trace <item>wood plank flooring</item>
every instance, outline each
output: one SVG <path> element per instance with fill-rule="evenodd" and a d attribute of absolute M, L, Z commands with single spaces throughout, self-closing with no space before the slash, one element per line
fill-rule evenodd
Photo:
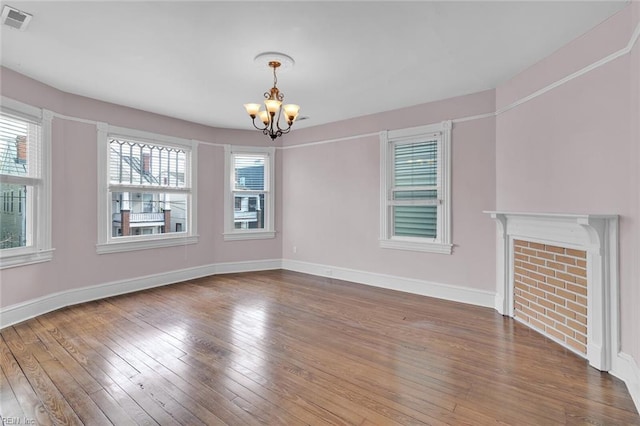
<path fill-rule="evenodd" d="M 532 425 L 581 424 L 612 425 L 640 425 L 640 418 L 622 381 L 589 367 L 582 359 L 522 325 L 491 310 L 282 270 L 214 276 L 62 309 L 0 331 L 0 412 L 5 424 L 230 425 L 476 425 L 493 424 Z"/>

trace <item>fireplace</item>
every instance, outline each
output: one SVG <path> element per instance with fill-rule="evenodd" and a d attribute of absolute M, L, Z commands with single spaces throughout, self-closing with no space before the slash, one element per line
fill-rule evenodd
<path fill-rule="evenodd" d="M 581 215 L 496 212 L 487 212 L 497 223 L 497 283 L 495 309 L 502 314 L 516 319 L 587 359 L 592 366 L 603 371 L 611 370 L 611 362 L 619 348 L 617 253 L 618 219 L 616 215 Z"/>

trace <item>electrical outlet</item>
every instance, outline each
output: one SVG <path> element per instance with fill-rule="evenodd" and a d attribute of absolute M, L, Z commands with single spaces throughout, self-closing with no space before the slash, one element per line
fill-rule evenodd
<path fill-rule="evenodd" d="M 292 250 L 294 254 L 297 253 L 297 246 L 293 246 Z"/>

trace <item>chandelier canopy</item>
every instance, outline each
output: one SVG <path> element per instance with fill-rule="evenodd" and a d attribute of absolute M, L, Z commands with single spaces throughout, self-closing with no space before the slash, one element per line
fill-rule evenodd
<path fill-rule="evenodd" d="M 294 62 L 292 58 L 286 55 L 272 52 L 269 52 L 256 56 L 255 61 L 259 62 L 263 60 L 267 60 L 267 64 L 273 71 L 273 87 L 268 91 L 264 93 L 264 99 L 265 109 L 261 111 L 261 104 L 257 103 L 252 103 L 244 104 L 245 109 L 251 118 L 254 127 L 262 132 L 273 140 L 282 135 L 288 133 L 291 129 L 293 123 L 298 116 L 300 105 L 288 104 L 282 105 L 284 96 L 277 87 L 277 77 L 276 72 L 284 63 L 284 67 L 292 67 Z M 284 114 L 284 119 L 287 125 L 286 127 L 280 125 L 280 116 Z M 263 127 L 256 126 L 256 116 L 262 123 Z"/>

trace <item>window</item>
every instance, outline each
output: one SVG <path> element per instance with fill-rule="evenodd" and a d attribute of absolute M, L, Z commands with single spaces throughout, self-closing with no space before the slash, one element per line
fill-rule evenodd
<path fill-rule="evenodd" d="M 2 197 L 2 209 L 0 213 L 0 260 L 1 268 L 11 267 L 51 260 L 53 252 L 51 245 L 50 149 L 52 112 L 35 108 L 7 98 L 2 98 L 2 108 L 0 112 L 0 193 Z"/>
<path fill-rule="evenodd" d="M 450 223 L 450 144 L 451 122 L 444 122 L 440 124 L 406 129 L 382 132 L 380 136 L 381 146 L 381 211 L 380 244 L 382 248 L 390 248 L 450 254 L 452 249 Z"/>
<path fill-rule="evenodd" d="M 274 148 L 241 147 L 227 145 L 225 149 L 225 186 L 226 190 L 225 203 L 225 231 L 224 236 L 225 240 L 272 238 L 275 236 L 274 223 L 274 178 L 273 174 L 274 166 Z"/>
<path fill-rule="evenodd" d="M 99 159 L 99 218 L 98 253 L 107 253 L 179 245 L 197 242 L 194 192 L 194 182 L 196 145 L 192 141 L 111 126 L 99 122 L 98 129 Z"/>

